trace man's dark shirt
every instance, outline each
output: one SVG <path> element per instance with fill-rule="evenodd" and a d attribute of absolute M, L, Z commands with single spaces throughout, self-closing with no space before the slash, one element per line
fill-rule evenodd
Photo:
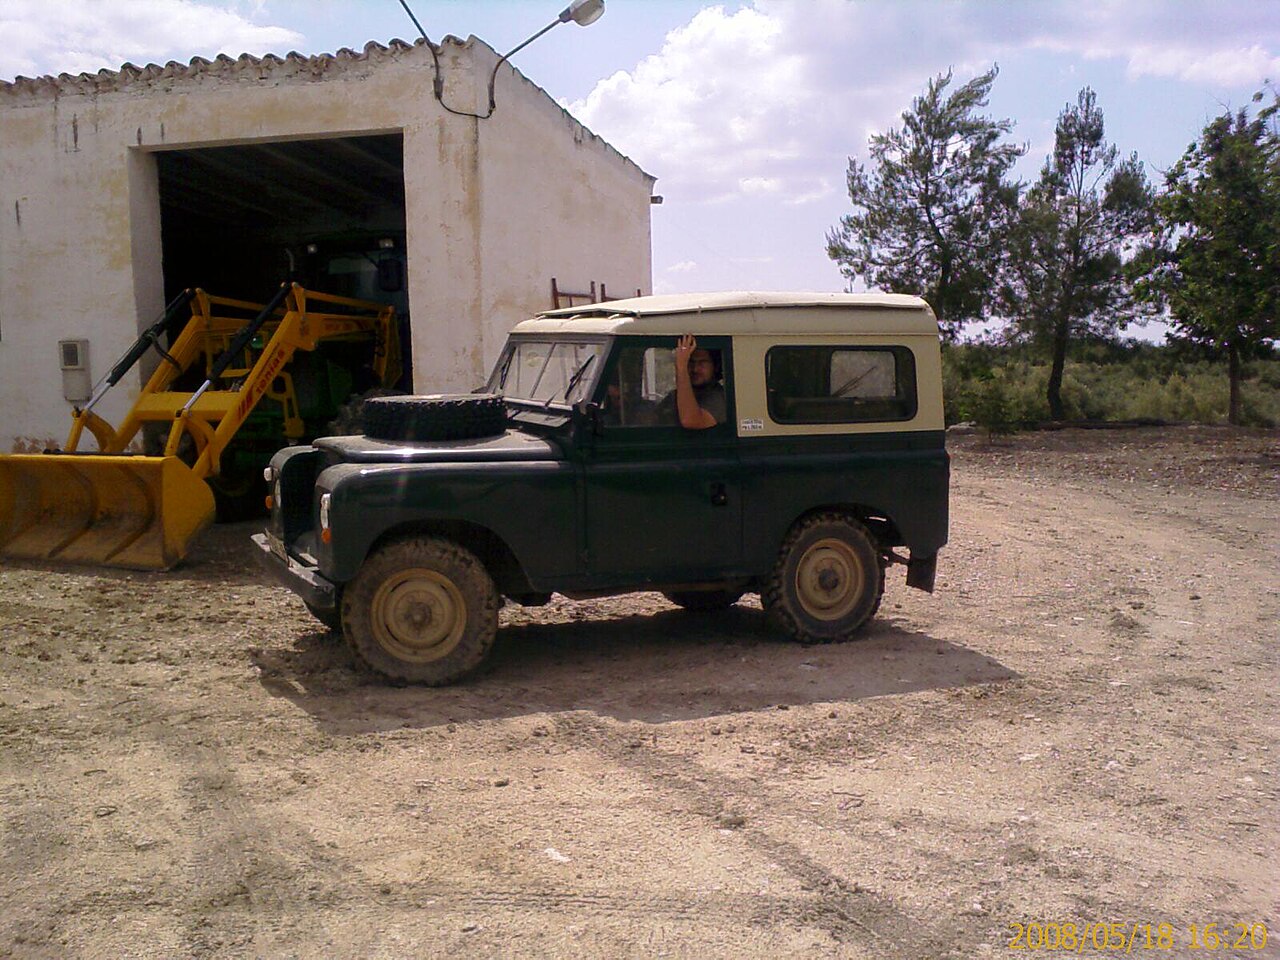
<path fill-rule="evenodd" d="M 727 400 L 723 384 L 717 382 L 701 386 L 693 386 L 693 393 L 698 406 L 712 415 L 717 425 L 725 423 L 727 416 Z M 672 390 L 660 401 L 657 410 L 660 423 L 679 423 L 677 391 Z"/>

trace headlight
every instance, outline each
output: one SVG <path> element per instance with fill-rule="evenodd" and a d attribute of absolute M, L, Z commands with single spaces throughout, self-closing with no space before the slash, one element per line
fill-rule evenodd
<path fill-rule="evenodd" d="M 330 516 L 329 515 L 331 499 L 331 493 L 325 493 L 321 495 L 319 503 L 319 513 L 320 535 L 321 541 L 328 544 L 331 540 L 331 533 L 329 525 Z"/>

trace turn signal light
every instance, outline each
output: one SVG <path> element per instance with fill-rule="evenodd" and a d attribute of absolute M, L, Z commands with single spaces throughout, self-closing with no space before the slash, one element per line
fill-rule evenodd
<path fill-rule="evenodd" d="M 273 509 L 274 503 L 274 497 L 271 495 L 267 495 L 264 500 L 266 508 L 269 511 Z"/>
<path fill-rule="evenodd" d="M 332 533 L 330 528 L 323 528 L 320 537 L 323 543 L 328 544 L 332 542 Z"/>

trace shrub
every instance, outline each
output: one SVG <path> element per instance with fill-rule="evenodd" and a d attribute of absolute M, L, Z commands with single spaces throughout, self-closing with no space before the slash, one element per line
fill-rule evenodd
<path fill-rule="evenodd" d="M 1065 368 L 1062 392 L 1067 419 L 1103 421 L 1143 419 L 1216 423 L 1226 421 L 1229 387 L 1225 361 L 1183 344 L 1158 345 L 1131 341 L 1118 343 L 1089 343 L 1079 351 L 1086 359 L 1073 356 Z M 994 432 L 1048 420 L 1047 389 L 1049 365 L 1024 346 L 1002 347 L 988 343 L 948 346 L 943 351 L 944 404 L 947 424 L 969 419 Z M 1247 364 L 1242 389 L 1243 420 L 1249 425 L 1274 427 L 1280 424 L 1280 359 L 1268 354 Z"/>

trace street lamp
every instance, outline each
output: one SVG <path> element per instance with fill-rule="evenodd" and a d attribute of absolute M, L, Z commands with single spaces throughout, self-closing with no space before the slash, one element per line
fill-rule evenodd
<path fill-rule="evenodd" d="M 603 15 L 606 0 L 575 0 L 561 12 L 556 19 L 501 57 L 494 68 L 489 81 L 489 115 L 496 107 L 494 92 L 497 72 L 503 63 L 516 53 L 560 24 L 571 20 L 580 26 L 589 26 Z"/>
<path fill-rule="evenodd" d="M 519 51 L 558 25 L 571 20 L 581 26 L 588 26 L 600 18 L 604 12 L 605 0 L 574 0 L 552 22 L 501 57 L 493 69 L 488 83 L 489 107 L 486 115 L 456 109 L 445 103 L 443 95 L 443 77 L 441 73 L 438 49 L 429 39 L 410 7 L 407 0 L 398 0 L 417 28 L 432 55 L 435 69 L 433 80 L 433 92 L 436 99 L 445 110 L 453 114 L 480 119 L 489 119 L 496 107 L 494 93 L 497 73 L 502 64 Z"/>

